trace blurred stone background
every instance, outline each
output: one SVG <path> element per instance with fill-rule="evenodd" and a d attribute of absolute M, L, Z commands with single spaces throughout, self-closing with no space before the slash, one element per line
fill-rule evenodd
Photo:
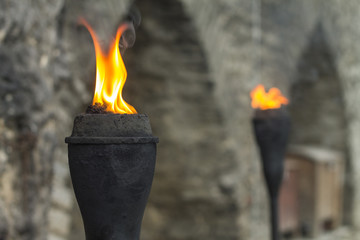
<path fill-rule="evenodd" d="M 136 4 L 142 14 L 142 21 L 134 48 L 127 50 L 124 60 L 128 70 L 128 79 L 124 91 L 125 99 L 140 112 L 150 115 L 154 134 L 160 137 L 155 177 L 143 224 L 142 240 L 226 240 L 239 239 L 250 240 L 269 239 L 267 198 L 250 123 L 251 113 L 249 91 L 259 83 L 280 88 L 291 100 L 290 110 L 293 121 L 292 144 L 310 144 L 340 150 L 347 156 L 344 200 L 344 224 L 356 234 L 360 227 L 360 164 L 360 108 L 357 102 L 360 95 L 360 49 L 358 42 L 360 38 L 360 2 L 356 0 L 315 0 L 311 1 L 255 0 L 137 0 Z M 70 134 L 75 115 L 83 112 L 92 99 L 95 75 L 95 59 L 92 41 L 86 29 L 77 24 L 78 16 L 84 16 L 100 35 L 103 42 L 109 39 L 132 1 L 128 0 L 83 1 L 55 0 L 14 1 L 0 0 L 0 240 L 47 240 L 84 239 L 81 220 L 72 191 L 67 164 L 67 150 L 63 139 Z M 360 239 L 354 234 L 347 239 Z"/>

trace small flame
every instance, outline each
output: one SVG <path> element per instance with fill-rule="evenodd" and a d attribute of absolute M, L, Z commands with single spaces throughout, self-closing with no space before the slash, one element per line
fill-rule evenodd
<path fill-rule="evenodd" d="M 110 44 L 108 52 L 104 52 L 99 43 L 97 35 L 88 23 L 82 17 L 79 22 L 86 27 L 91 34 L 94 44 L 96 56 L 96 80 L 95 91 L 93 101 L 93 105 L 99 103 L 106 106 L 106 111 L 123 114 L 135 114 L 137 113 L 134 107 L 125 102 L 122 96 L 122 92 L 127 76 L 127 72 L 119 50 L 119 43 L 122 33 L 128 28 L 128 24 L 122 24 L 117 31 L 116 37 Z"/>
<path fill-rule="evenodd" d="M 284 97 L 279 89 L 275 88 L 268 89 L 270 90 L 266 94 L 265 87 L 261 84 L 257 86 L 251 91 L 250 95 L 252 99 L 252 104 L 251 102 L 252 108 L 254 108 L 263 110 L 270 109 L 275 109 L 279 108 L 283 105 L 287 105 L 289 101 L 288 100 L 288 99 Z"/>

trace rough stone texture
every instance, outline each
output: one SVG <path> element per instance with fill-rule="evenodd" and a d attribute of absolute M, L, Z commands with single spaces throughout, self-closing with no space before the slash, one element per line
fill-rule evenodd
<path fill-rule="evenodd" d="M 24 2 L 0 1 L 0 8 L 0 60 L 1 64 L 0 69 L 0 126 L 0 149 L 7 157 L 3 158 L 0 180 L 2 186 L 0 192 L 0 206 L 2 219 L 0 239 L 46 239 L 48 222 L 47 214 L 51 204 L 50 195 L 54 161 L 58 161 L 56 152 L 60 149 L 58 142 L 61 138 L 61 130 L 66 129 L 67 117 L 71 108 L 59 108 L 59 103 L 64 96 L 60 94 L 66 85 L 64 78 L 68 77 L 63 70 L 63 61 L 57 40 L 58 30 L 58 18 L 61 13 L 63 1 L 40 1 Z M 65 123 L 56 127 L 56 121 Z"/>
<path fill-rule="evenodd" d="M 335 62 L 333 51 L 329 45 L 328 40 L 320 23 L 313 31 L 308 43 L 303 52 L 299 60 L 297 73 L 295 82 L 291 87 L 290 111 L 293 119 L 293 129 L 291 142 L 294 144 L 310 144 L 338 150 L 345 151 L 346 136 L 345 135 L 345 119 L 343 95 L 340 81 Z"/>
<path fill-rule="evenodd" d="M 69 227 L 71 219 L 69 214 L 61 209 L 52 208 L 49 212 L 49 219 L 51 219 L 49 227 L 49 231 L 53 234 L 57 234 L 56 235 L 65 237 L 68 236 L 69 232 Z"/>
<path fill-rule="evenodd" d="M 358 183 L 360 180 L 360 164 L 358 159 L 360 155 L 360 135 L 358 134 L 360 130 L 360 111 L 358 102 L 358 98 L 360 89 L 359 81 L 360 73 L 360 49 L 356 43 L 356 41 L 360 36 L 359 22 L 360 18 L 359 14 L 360 6 L 359 1 L 353 0 L 344 2 L 336 0 L 332 0 L 327 4 L 319 1 L 319 7 L 330 13 L 322 15 L 326 32 L 332 44 L 334 53 L 336 57 L 336 65 L 339 72 L 344 97 L 347 127 L 347 138 L 349 158 L 347 176 L 347 183 L 352 193 L 350 201 L 348 201 L 349 209 L 348 220 L 359 232 L 360 226 L 360 188 Z"/>
<path fill-rule="evenodd" d="M 189 12 L 194 18 L 201 42 L 203 42 L 209 62 L 211 80 L 215 82 L 213 92 L 215 106 L 222 121 L 217 128 L 224 136 L 224 140 L 216 144 L 223 150 L 221 158 L 225 168 L 218 171 L 218 179 L 203 179 L 203 181 L 217 181 L 220 189 L 231 196 L 230 202 L 238 212 L 236 216 L 234 228 L 238 229 L 235 235 L 225 234 L 230 239 L 262 239 L 269 233 L 266 225 L 268 214 L 265 209 L 266 203 L 265 192 L 260 171 L 260 162 L 256 154 L 251 125 L 249 120 L 253 113 L 249 106 L 249 92 L 256 84 L 260 77 L 259 72 L 252 70 L 256 68 L 260 55 L 259 51 L 261 24 L 261 7 L 259 1 L 215 1 L 210 4 L 206 1 L 184 1 Z M 223 224 L 233 221 L 224 215 Z M 265 226 L 259 232 L 258 225 Z M 216 169 L 219 162 L 214 165 Z M 210 239 L 212 234 L 208 233 Z"/>
<path fill-rule="evenodd" d="M 137 4 L 143 14 L 143 20 L 134 49 L 126 51 L 125 61 L 128 71 L 128 81 L 124 88 L 125 99 L 141 113 L 149 114 L 154 134 L 160 137 L 157 167 L 153 188 L 145 215 L 142 240 L 179 239 L 268 239 L 268 206 L 257 152 L 254 143 L 250 121 L 253 112 L 250 108 L 248 92 L 259 82 L 269 87 L 276 84 L 289 97 L 293 104 L 290 108 L 294 121 L 293 143 L 310 143 L 348 151 L 346 183 L 346 222 L 360 230 L 360 164 L 357 158 L 360 154 L 360 111 L 358 104 L 360 69 L 360 49 L 357 43 L 360 36 L 360 3 L 356 0 L 325 0 L 303 1 L 269 0 L 152 0 L 138 0 Z M 64 137 L 70 135 L 74 117 L 85 110 L 91 99 L 95 74 L 94 65 L 95 61 L 92 41 L 86 29 L 77 25 L 77 17 L 85 16 L 99 34 L 104 46 L 119 22 L 130 1 L 96 1 L 46 0 L 20 1 L 0 0 L 0 239 L 83 239 L 81 222 L 70 185 Z M 61 221 L 61 231 L 50 230 L 61 214 L 72 221 Z M 66 236 L 71 229 L 71 236 Z"/>
<path fill-rule="evenodd" d="M 182 2 L 159 0 L 150 2 L 145 0 L 136 2 L 143 15 L 143 23 L 138 32 L 136 47 L 128 51 L 125 58 L 129 71 L 129 81 L 126 86 L 128 99 L 139 111 L 148 113 L 152 124 L 153 131 L 160 139 L 155 177 L 149 203 L 145 215 L 142 239 L 235 239 L 238 235 L 237 217 L 239 210 L 236 203 L 235 187 L 237 177 L 231 169 L 232 164 L 236 161 L 225 145 L 224 131 L 220 128 L 223 124 L 214 95 L 214 82 L 210 76 L 206 56 L 197 35 L 197 30 L 184 8 Z M 221 160 L 229 156 L 229 161 Z M 224 179 L 222 184 L 218 179 Z M 142 104 L 146 102 L 151 102 L 151 104 Z"/>
<path fill-rule="evenodd" d="M 76 6 L 68 6 L 73 1 L 45 1 L 41 0 L 16 2 L 3 0 L 0 3 L 0 151 L 0 239 L 47 239 L 49 231 L 53 239 L 68 239 L 73 203 L 72 191 L 69 185 L 69 176 L 67 164 L 67 153 L 63 138 L 68 135 L 72 126 L 74 116 L 85 109 L 86 105 L 91 101 L 91 86 L 93 82 L 93 78 L 85 78 L 80 80 L 79 76 L 93 73 L 77 62 L 75 48 L 79 53 L 93 50 L 91 40 L 83 44 L 71 45 L 74 41 L 68 41 L 70 33 L 79 31 L 73 18 L 68 17 L 67 12 L 77 11 Z M 120 6 L 119 14 L 115 20 L 110 17 L 104 20 L 111 23 L 103 25 L 115 27 L 121 16 L 121 9 L 125 8 Z M 59 204 L 59 193 L 66 202 Z M 114 5 L 115 1 L 105 1 L 105 3 Z M 87 1 L 87 5 L 93 3 L 97 6 L 95 1 Z M 50 226 L 55 226 L 62 231 L 54 230 Z M 48 214 L 50 210 L 59 214 Z M 72 17 L 78 16 L 81 12 L 72 15 Z M 57 216 L 61 216 L 63 220 L 59 221 Z M 57 189 L 51 194 L 52 187 Z M 77 70 L 75 75 L 72 67 Z M 89 65 L 94 62 L 86 61 Z M 120 4 L 124 6 L 125 1 Z"/>
<path fill-rule="evenodd" d="M 294 102 L 292 109 L 298 130 L 294 129 L 293 142 L 305 142 L 339 149 L 344 151 L 348 156 L 345 183 L 345 192 L 344 221 L 358 230 L 360 225 L 359 203 L 360 197 L 360 189 L 357 183 L 360 179 L 360 167 L 358 159 L 359 151 L 359 136 L 360 116 L 357 101 L 359 93 L 358 81 L 360 73 L 359 68 L 360 50 L 356 43 L 360 35 L 359 26 L 359 14 L 360 4 L 357 0 L 344 2 L 339 0 L 327 1 L 318 0 L 311 1 L 282 1 L 287 3 L 279 5 L 279 1 L 263 1 L 262 16 L 266 11 L 266 5 L 272 11 L 276 9 L 288 9 L 277 14 L 267 15 L 272 19 L 278 19 L 283 21 L 276 21 L 278 29 L 275 33 L 279 36 L 278 32 L 288 33 L 281 35 L 281 51 L 273 52 L 270 56 L 278 56 L 293 64 L 290 77 L 294 83 L 291 97 Z M 305 118 L 314 106 L 300 112 L 306 104 L 297 99 L 301 93 L 302 99 L 307 95 L 314 100 L 307 105 L 316 103 L 322 106 L 311 114 L 312 121 Z M 295 4 L 299 6 L 295 10 L 298 15 L 293 13 L 291 18 L 284 17 L 284 13 L 289 14 L 288 7 Z M 272 69 L 278 71 L 282 71 L 286 69 L 276 64 Z M 263 32 L 274 29 L 263 28 Z M 315 126 L 306 127 L 310 123 Z"/>
<path fill-rule="evenodd" d="M 260 61 L 261 75 L 261 80 L 269 87 L 274 85 L 281 89 L 282 92 L 288 95 L 289 85 L 296 81 L 296 73 L 298 62 L 304 48 L 308 42 L 309 36 L 318 18 L 318 9 L 315 8 L 313 1 L 297 1 L 275 0 L 263 0 L 261 3 L 261 51 Z"/>

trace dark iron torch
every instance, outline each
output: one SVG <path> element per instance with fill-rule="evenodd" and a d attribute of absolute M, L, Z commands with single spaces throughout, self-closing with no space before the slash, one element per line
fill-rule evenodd
<path fill-rule="evenodd" d="M 75 118 L 72 135 L 65 140 L 68 145 L 69 166 L 75 194 L 81 211 L 87 240 L 138 240 L 139 238 L 142 220 L 145 208 L 150 191 L 154 173 L 156 154 L 156 144 L 159 138 L 153 137 L 149 121 L 147 115 L 133 114 L 82 114 Z"/>
<path fill-rule="evenodd" d="M 279 191 L 282 181 L 284 169 L 284 159 L 290 128 L 290 119 L 284 107 L 278 109 L 256 110 L 255 115 L 252 120 L 256 139 L 260 152 L 265 180 L 270 198 L 271 218 L 271 222 L 272 240 L 279 240 L 278 217 L 278 199 Z"/>

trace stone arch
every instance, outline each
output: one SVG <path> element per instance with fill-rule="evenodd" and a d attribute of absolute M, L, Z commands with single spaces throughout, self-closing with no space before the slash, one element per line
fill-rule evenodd
<path fill-rule="evenodd" d="M 331 43 L 333 47 L 336 60 L 336 64 L 338 68 L 341 81 L 341 85 L 343 90 L 345 111 L 347 124 L 346 129 L 348 153 L 348 183 L 351 193 L 349 201 L 351 205 L 351 210 L 348 216 L 348 221 L 357 232 L 360 228 L 360 188 L 358 184 L 360 181 L 360 163 L 359 159 L 360 153 L 359 143 L 360 115 L 360 108 L 358 102 L 358 98 L 360 90 L 359 80 L 360 76 L 360 49 L 357 43 L 360 35 L 359 26 L 355 23 L 359 22 L 358 12 L 360 8 L 359 2 L 352 0 L 345 3 L 340 3 L 333 1 L 326 3 L 320 2 L 319 6 L 322 10 L 322 20 L 326 33 L 329 37 Z"/>
<path fill-rule="evenodd" d="M 215 84 L 214 94 L 220 113 L 224 120 L 223 130 L 225 135 L 225 141 L 223 146 L 228 154 L 226 158 L 233 169 L 222 174 L 234 192 L 235 201 L 239 211 L 237 215 L 237 223 L 239 230 L 239 239 L 264 239 L 269 235 L 266 191 L 263 185 L 263 181 L 257 154 L 253 140 L 252 128 L 250 121 L 253 111 L 250 106 L 249 92 L 260 79 L 260 71 L 261 20 L 261 1 L 211 1 L 201 0 L 197 1 L 183 0 L 187 10 L 192 17 L 199 32 L 199 37 L 203 45 L 208 58 L 211 75 Z M 261 231 L 258 230 L 261 225 Z"/>
<path fill-rule="evenodd" d="M 345 117 L 343 95 L 339 74 L 337 68 L 333 51 L 323 30 L 323 26 L 319 23 L 310 34 L 308 42 L 303 51 L 298 61 L 296 78 L 291 87 L 290 111 L 293 119 L 292 143 L 301 144 L 312 144 L 342 151 L 346 150 L 345 121 Z"/>
<path fill-rule="evenodd" d="M 345 175 L 344 190 L 341 197 L 343 200 L 343 223 L 348 224 L 351 217 L 352 207 L 352 185 L 350 180 L 351 176 L 349 166 L 348 149 L 346 132 L 347 124 L 344 97 L 344 92 L 342 86 L 342 81 L 337 65 L 335 52 L 321 20 L 319 20 L 308 37 L 308 41 L 304 47 L 297 63 L 297 69 L 295 78 L 293 83 L 290 87 L 290 105 L 289 109 L 292 117 L 292 131 L 290 144 L 298 145 L 308 145 L 338 151 L 344 156 Z"/>
<path fill-rule="evenodd" d="M 236 239 L 239 235 L 237 220 L 239 213 L 238 204 L 234 194 L 232 179 L 226 180 L 227 173 L 231 172 L 236 160 L 224 147 L 224 125 L 215 96 L 215 83 L 211 77 L 207 57 L 192 18 L 186 11 L 183 2 L 178 1 L 157 0 L 153 1 L 139 0 L 134 2 L 142 13 L 143 22 L 137 32 L 137 40 L 133 49 L 127 51 L 125 61 L 128 71 L 128 81 L 124 91 L 126 99 L 140 112 L 149 114 L 152 124 L 153 132 L 159 136 L 161 140 L 158 146 L 158 157 L 155 177 L 151 194 L 144 219 L 142 239 L 217 239 L 231 236 Z"/>

